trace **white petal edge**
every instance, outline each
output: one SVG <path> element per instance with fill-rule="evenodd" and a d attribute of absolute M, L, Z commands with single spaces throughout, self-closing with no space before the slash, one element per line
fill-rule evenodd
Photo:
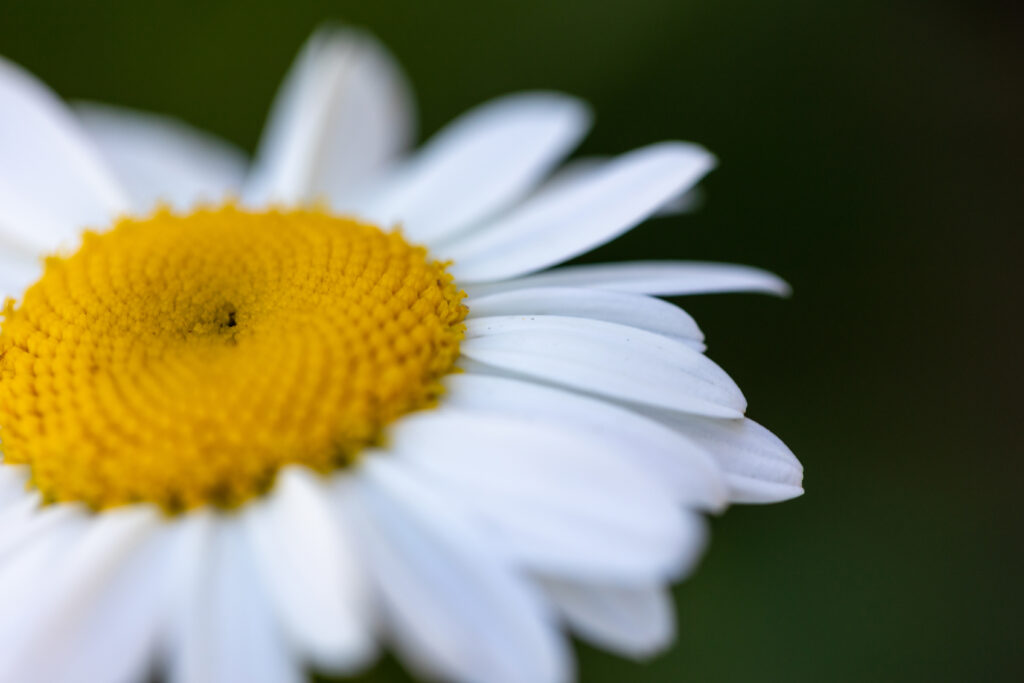
<path fill-rule="evenodd" d="M 27 494 L 26 484 L 29 476 L 29 470 L 27 466 L 23 465 L 10 465 L 2 464 L 2 459 L 0 459 L 0 510 L 11 500 L 19 499 Z"/>
<path fill-rule="evenodd" d="M 671 594 L 665 587 L 658 585 L 631 587 L 612 585 L 589 584 L 546 578 L 542 578 L 540 582 L 548 598 L 578 636 L 601 648 L 635 659 L 647 658 L 667 649 L 675 638 L 675 620 L 674 605 Z"/>
<path fill-rule="evenodd" d="M 23 548 L 29 545 L 38 537 L 64 525 L 68 520 L 85 518 L 86 514 L 84 509 L 71 504 L 51 505 L 41 505 L 41 498 L 36 491 L 24 491 L 19 497 L 0 506 L 0 563 L 4 562 L 18 553 Z"/>
<path fill-rule="evenodd" d="M 722 369 L 701 353 L 674 339 L 615 323 L 557 316 L 501 317 L 468 319 L 466 337 L 460 347 L 461 354 L 473 360 L 547 382 L 627 401 L 717 417 L 741 417 L 746 407 L 742 392 Z"/>
<path fill-rule="evenodd" d="M 335 515 L 329 493 L 315 475 L 305 468 L 289 467 L 279 473 L 273 491 L 265 503 L 250 505 L 243 515 L 243 522 L 258 566 L 284 626 L 299 649 L 318 665 L 331 671 L 350 673 L 365 667 L 376 655 L 367 579 L 346 520 Z"/>
<path fill-rule="evenodd" d="M 606 401 L 516 379 L 459 372 L 445 379 L 444 407 L 516 418 L 583 432 L 590 438 L 596 438 L 631 464 L 645 471 L 669 491 L 677 503 L 718 512 L 727 504 L 725 482 L 717 464 L 707 452 L 684 435 L 628 409 Z"/>
<path fill-rule="evenodd" d="M 43 269 L 42 259 L 38 256 L 25 251 L 7 247 L 0 244 L 0 302 L 8 297 L 17 299 L 21 297 L 27 288 L 41 276 Z M 0 235 L 0 243 L 4 237 Z"/>
<path fill-rule="evenodd" d="M 0 58 L 0 163 L 0 230 L 2 234 L 39 251 L 51 251 L 74 242 L 79 231 L 87 227 L 104 228 L 114 217 L 130 209 L 127 197 L 68 109 L 48 88 L 27 72 L 7 60 Z"/>
<path fill-rule="evenodd" d="M 674 304 L 645 295 L 582 288 L 543 287 L 500 292 L 466 300 L 470 318 L 515 315 L 519 316 L 550 315 L 586 318 L 627 325 L 677 339 L 699 351 L 705 350 L 704 335 L 692 317 Z"/>
<path fill-rule="evenodd" d="M 589 128 L 591 117 L 588 107 L 577 99 L 557 93 L 527 92 L 506 96 L 484 104 L 461 116 L 435 136 L 412 159 L 390 176 L 362 202 L 358 202 L 352 207 L 358 215 L 384 226 L 399 224 L 408 238 L 416 242 L 434 243 L 507 207 L 525 195 L 563 158 L 576 146 Z"/>
<path fill-rule="evenodd" d="M 159 513 L 149 506 L 135 506 L 106 512 L 81 524 L 83 529 L 76 542 L 62 552 L 58 568 L 51 574 L 45 593 L 35 595 L 35 609 L 22 616 L 16 633 L 7 634 L 9 646 L 0 657 L 0 676 L 3 680 L 88 682 L 98 680 L 127 683 L 138 678 L 150 664 L 162 615 L 163 599 L 159 586 L 166 557 L 159 536 L 161 521 Z"/>
<path fill-rule="evenodd" d="M 60 515 L 56 518 L 57 523 L 50 525 L 48 521 L 41 526 L 47 527 L 47 533 L 36 535 L 24 534 L 38 525 L 37 520 L 25 515 L 13 520 L 9 515 L 4 521 L 5 525 L 4 533 L 5 545 L 0 563 L 0 597 L 3 601 L 4 610 L 0 612 L 0 633 L 6 633 L 11 629 L 20 629 L 23 616 L 20 610 L 37 611 L 40 596 L 44 594 L 53 573 L 59 570 L 59 563 L 52 562 L 52 554 L 66 551 L 68 545 L 81 536 L 87 520 L 84 514 Z"/>
<path fill-rule="evenodd" d="M 407 663 L 422 674 L 463 683 L 486 680 L 496 683 L 558 683 L 571 679 L 571 664 L 565 643 L 533 587 L 494 551 L 487 537 L 432 491 L 417 482 L 385 454 L 367 456 L 352 479 L 341 513 L 358 521 L 363 545 L 374 567 L 373 577 L 385 607 L 394 642 Z"/>
<path fill-rule="evenodd" d="M 689 569 L 704 550 L 704 523 L 699 515 L 678 509 L 662 484 L 589 435 L 522 420 L 444 408 L 429 414 L 407 418 L 392 432 L 391 448 L 417 477 L 485 525 L 494 544 L 524 568 L 569 578 L 639 584 L 676 578 Z M 428 445 L 448 442 L 441 451 Z"/>
<path fill-rule="evenodd" d="M 261 140 L 253 173 L 244 193 L 248 204 L 261 206 L 271 202 L 300 203 L 326 199 L 342 204 L 396 160 L 412 141 L 415 127 L 415 107 L 411 89 L 394 58 L 370 33 L 350 28 L 328 27 L 317 31 L 303 48 L 289 72 L 276 97 Z"/>
<path fill-rule="evenodd" d="M 438 248 L 440 255 L 455 262 L 450 270 L 460 282 L 489 282 L 513 278 L 563 262 L 608 242 L 639 224 L 666 203 L 694 185 L 716 165 L 714 157 L 698 145 L 676 142 L 665 142 L 630 152 L 568 182 L 558 190 L 527 201 L 502 218 Z"/>
<path fill-rule="evenodd" d="M 68 548 L 80 543 L 89 529 L 87 518 L 82 514 L 62 518 L 61 523 L 48 529 L 47 533 L 30 538 L 23 546 L 0 562 L 0 602 L 4 607 L 0 614 L 0 636 L 17 643 L 19 638 L 24 638 L 27 629 L 31 633 L 33 622 L 37 623 L 55 610 L 53 588 L 69 570 L 67 563 Z M 18 673 L 20 650 L 5 647 L 0 653 L 0 680 L 19 680 L 10 676 Z M 25 683 L 36 683 L 32 675 Z"/>
<path fill-rule="evenodd" d="M 730 420 L 700 418 L 672 411 L 640 409 L 642 412 L 685 435 L 699 444 L 714 458 L 725 473 L 730 492 L 730 500 L 735 503 L 773 503 L 788 500 L 802 495 L 803 467 L 791 450 L 769 430 L 750 419 Z"/>
<path fill-rule="evenodd" d="M 6 528 L 0 529 L 0 533 L 5 535 L 18 526 L 19 522 L 29 520 L 41 507 L 41 497 L 37 490 L 22 490 L 18 492 L 8 491 L 4 500 L 0 501 L 0 522 Z"/>
<path fill-rule="evenodd" d="M 93 683 L 98 680 L 114 683 L 130 683 L 145 679 L 152 669 L 161 627 L 166 614 L 165 572 L 171 548 L 170 535 L 165 529 L 151 533 L 144 546 L 137 548 L 116 575 L 108 583 L 103 594 L 96 597 L 87 619 L 74 626 L 69 653 L 62 655 L 54 648 L 47 648 L 47 655 L 60 663 L 60 672 L 47 679 L 70 683 Z"/>
<path fill-rule="evenodd" d="M 265 587 L 257 575 L 254 558 L 245 541 L 243 527 L 238 519 L 207 511 L 191 512 L 186 521 L 180 551 L 180 565 L 174 568 L 179 581 L 176 587 L 176 610 L 171 621 L 168 678 L 172 683 L 302 683 L 305 679 L 302 667 L 275 618 Z"/>
<path fill-rule="evenodd" d="M 545 180 L 531 195 L 531 199 L 545 194 L 557 192 L 607 161 L 608 157 L 589 156 L 572 159 L 564 164 L 554 173 Z M 674 215 L 690 212 L 699 208 L 703 202 L 702 192 L 699 187 L 695 187 L 667 201 L 653 216 L 661 216 Z"/>
<path fill-rule="evenodd" d="M 747 292 L 789 296 L 791 289 L 787 283 L 772 273 L 754 267 L 732 264 L 685 261 L 638 261 L 621 263 L 568 266 L 533 275 L 501 282 L 463 285 L 470 297 L 477 297 L 517 289 L 544 287 L 581 287 L 632 293 L 669 296 L 739 292 Z"/>
<path fill-rule="evenodd" d="M 142 214 L 150 212 L 160 203 L 166 203 L 179 210 L 188 210 L 203 202 L 220 202 L 240 194 L 248 163 L 245 154 L 229 143 L 172 117 L 91 102 L 74 103 L 74 110 L 80 122 L 130 197 L 133 211 Z"/>
<path fill-rule="evenodd" d="M 72 243 L 75 231 L 70 225 L 70 221 L 38 200 L 34 201 L 31 195 L 0 177 L 0 241 L 0 246 L 11 258 L 24 257 L 36 257 Z"/>

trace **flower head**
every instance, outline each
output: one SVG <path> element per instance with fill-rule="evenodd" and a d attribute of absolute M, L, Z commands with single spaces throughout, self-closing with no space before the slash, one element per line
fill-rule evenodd
<path fill-rule="evenodd" d="M 590 125 L 587 107 L 564 94 L 527 92 L 498 99 L 464 115 L 408 157 L 413 101 L 399 69 L 375 40 L 360 32 L 327 29 L 310 40 L 281 90 L 253 165 L 228 145 L 170 119 L 95 105 L 70 109 L 19 67 L 0 61 L 0 290 L 5 298 L 0 326 L 0 585 L 7 598 L 0 619 L 0 681 L 131 681 L 160 666 L 172 682 L 293 681 L 307 664 L 346 674 L 367 666 L 385 641 L 421 674 L 459 681 L 565 681 L 573 672 L 563 627 L 618 653 L 641 657 L 667 646 L 673 633 L 667 584 L 689 572 L 704 548 L 703 514 L 737 502 L 773 502 L 800 495 L 801 466 L 780 440 L 743 416 L 746 400 L 727 374 L 706 356 L 703 336 L 692 317 L 657 296 L 729 291 L 786 292 L 779 278 L 754 268 L 682 261 L 549 268 L 607 242 L 686 196 L 715 163 L 710 153 L 692 143 L 661 143 L 606 161 L 563 162 Z"/>

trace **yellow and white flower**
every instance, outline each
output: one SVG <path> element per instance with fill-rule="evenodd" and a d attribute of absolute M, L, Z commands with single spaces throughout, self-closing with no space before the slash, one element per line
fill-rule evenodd
<path fill-rule="evenodd" d="M 170 119 L 96 105 L 69 107 L 14 64 L 0 61 L 0 298 L 5 297 L 0 343 L 0 681 L 142 681 L 155 667 L 179 682 L 296 681 L 308 665 L 344 674 L 370 665 L 384 642 L 417 674 L 458 681 L 565 681 L 573 671 L 564 629 L 625 656 L 644 656 L 665 647 L 674 636 L 668 584 L 690 572 L 705 545 L 703 514 L 737 502 L 775 502 L 801 494 L 801 466 L 783 443 L 744 416 L 745 399 L 731 379 L 704 354 L 703 336 L 690 316 L 656 296 L 732 291 L 786 292 L 778 277 L 749 267 L 689 262 L 648 262 L 547 269 L 613 239 L 682 197 L 714 166 L 713 156 L 695 144 L 664 142 L 609 160 L 559 166 L 585 133 L 591 119 L 585 104 L 556 92 L 516 94 L 493 101 L 459 118 L 412 155 L 413 100 L 397 65 L 371 37 L 334 29 L 317 34 L 302 52 L 280 93 L 253 165 L 231 146 Z"/>

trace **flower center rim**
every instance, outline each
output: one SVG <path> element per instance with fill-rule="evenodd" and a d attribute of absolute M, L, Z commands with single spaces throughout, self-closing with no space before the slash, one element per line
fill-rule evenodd
<path fill-rule="evenodd" d="M 233 509 L 269 491 L 280 468 L 299 463 L 324 474 L 353 465 L 364 449 L 379 444 L 387 426 L 406 413 L 433 407 L 444 389 L 440 380 L 455 368 L 467 310 L 446 263 L 431 260 L 425 248 L 408 244 L 400 233 L 316 209 L 246 210 L 232 203 L 181 214 L 162 208 L 146 218 L 120 218 L 108 232 L 85 232 L 79 249 L 70 255 L 48 258 L 42 277 L 17 302 L 7 300 L 0 318 L 0 452 L 4 463 L 29 465 L 31 484 L 46 502 L 80 502 L 95 510 L 148 501 L 173 514 L 205 505 Z"/>

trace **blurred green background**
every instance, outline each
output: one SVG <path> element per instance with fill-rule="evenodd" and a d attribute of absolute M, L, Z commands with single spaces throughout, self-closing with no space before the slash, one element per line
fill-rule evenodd
<path fill-rule="evenodd" d="M 582 681 L 1024 681 L 1021 646 L 1020 459 L 1023 453 L 1019 416 L 1020 344 L 1024 101 L 1021 9 L 1015 2 L 830 0 L 701 0 L 418 2 L 259 1 L 95 2 L 1 0 L 0 52 L 30 68 L 62 94 L 172 113 L 252 149 L 278 82 L 306 34 L 324 19 L 346 20 L 372 29 L 395 51 L 417 87 L 424 135 L 482 99 L 522 88 L 560 88 L 593 102 L 599 118 L 583 152 L 617 153 L 664 138 L 699 140 L 719 155 L 723 164 L 706 183 L 706 207 L 695 215 L 654 220 L 585 260 L 667 257 L 745 262 L 772 269 L 793 282 L 796 294 L 789 302 L 751 296 L 710 297 L 684 301 L 708 332 L 711 355 L 733 374 L 750 399 L 751 415 L 781 435 L 806 464 L 806 496 L 796 501 L 766 508 L 737 507 L 715 522 L 712 547 L 698 574 L 677 589 L 680 630 L 677 646 L 654 661 L 638 664 L 581 648 Z M 381 679 L 402 680 L 393 661 L 374 673 Z"/>

